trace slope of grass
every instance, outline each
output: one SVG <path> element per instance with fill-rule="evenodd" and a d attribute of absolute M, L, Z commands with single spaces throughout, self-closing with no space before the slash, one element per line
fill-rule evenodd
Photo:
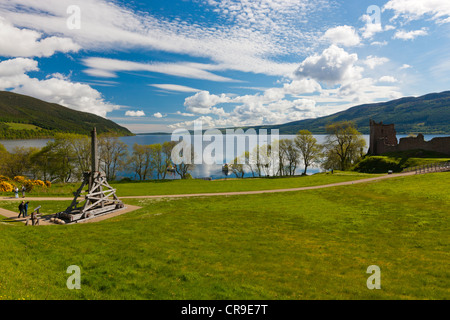
<path fill-rule="evenodd" d="M 0 223 L 0 299 L 319 299 L 450 299 L 450 273 L 448 266 L 450 247 L 449 231 L 450 197 L 447 188 L 450 182 L 450 173 L 440 173 L 391 179 L 367 184 L 290 193 L 189 199 L 127 200 L 130 204 L 142 206 L 140 210 L 97 223 L 67 226 L 27 227 L 17 224 Z M 81 290 L 68 290 L 65 285 L 69 275 L 65 272 L 70 265 L 78 265 L 81 269 Z M 378 265 L 381 269 L 381 290 L 367 290 L 367 267 L 371 265 Z M 49 209 L 57 210 L 60 203 L 45 203 Z M 3 208 L 10 203 L 0 203 Z"/>
<path fill-rule="evenodd" d="M 354 166 L 353 170 L 358 172 L 371 173 L 385 173 L 391 170 L 394 172 L 401 172 L 405 169 L 423 165 L 445 162 L 450 162 L 450 158 L 445 155 L 433 152 L 421 150 L 408 150 L 410 151 L 388 153 L 378 156 L 367 156 Z"/>
<path fill-rule="evenodd" d="M 117 124 L 112 121 L 90 113 L 77 111 L 57 104 L 47 102 L 28 96 L 5 91 L 0 91 L 0 138 L 5 139 L 49 137 L 58 132 L 63 132 L 84 134 L 88 135 L 94 126 L 98 133 L 114 132 L 123 135 L 133 135 L 129 130 Z"/>

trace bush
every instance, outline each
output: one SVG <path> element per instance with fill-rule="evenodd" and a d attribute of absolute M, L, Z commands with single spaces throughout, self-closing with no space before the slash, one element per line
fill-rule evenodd
<path fill-rule="evenodd" d="M 387 173 L 390 169 L 394 172 L 401 172 L 403 168 L 398 160 L 389 158 L 384 156 L 368 156 L 355 165 L 353 169 L 355 171 L 363 173 Z"/>
<path fill-rule="evenodd" d="M 0 192 L 12 192 L 14 188 L 13 185 L 8 182 L 2 181 L 0 183 Z"/>
<path fill-rule="evenodd" d="M 51 184 L 52 185 L 50 181 L 47 180 L 46 179 L 45 184 L 47 188 L 51 188 Z"/>
<path fill-rule="evenodd" d="M 24 181 L 28 180 L 23 176 L 16 176 L 14 177 L 14 181 L 15 181 L 22 184 L 26 182 Z"/>

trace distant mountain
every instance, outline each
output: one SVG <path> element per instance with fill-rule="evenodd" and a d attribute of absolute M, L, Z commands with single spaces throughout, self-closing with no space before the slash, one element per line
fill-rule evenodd
<path fill-rule="evenodd" d="M 47 102 L 27 96 L 5 91 L 0 91 L 0 138 L 3 139 L 52 137 L 57 132 L 69 133 L 90 134 L 93 127 L 96 127 L 98 133 L 116 133 L 122 136 L 134 135 L 129 130 L 109 120 L 93 114 L 74 110 L 57 104 Z"/>
<path fill-rule="evenodd" d="M 338 113 L 314 119 L 310 119 L 297 121 L 279 125 L 259 126 L 251 127 L 255 129 L 279 129 L 281 134 L 294 134 L 303 129 L 308 130 L 316 134 L 324 134 L 326 125 L 330 123 L 342 121 L 346 120 L 355 122 L 360 132 L 364 134 L 369 134 L 370 130 L 369 124 L 371 119 L 388 124 L 393 123 L 398 134 L 420 133 L 427 134 L 450 134 L 450 90 L 445 92 L 428 94 L 420 97 L 407 97 L 387 102 L 359 105 Z"/>

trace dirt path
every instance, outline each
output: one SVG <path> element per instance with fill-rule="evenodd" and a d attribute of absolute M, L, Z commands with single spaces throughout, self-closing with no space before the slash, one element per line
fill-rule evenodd
<path fill-rule="evenodd" d="M 180 194 L 166 195 L 154 195 L 132 196 L 120 196 L 120 199 L 141 199 L 164 198 L 198 197 L 221 196 L 249 195 L 254 194 L 274 193 L 285 192 L 291 192 L 309 190 L 357 184 L 377 181 L 387 179 L 405 176 L 415 175 L 415 172 L 410 172 L 404 173 L 386 175 L 363 179 L 322 185 L 293 188 L 264 190 L 248 191 L 225 192 L 213 193 Z M 74 198 L 62 197 L 26 197 L 26 201 L 72 201 Z M 24 200 L 21 198 L 17 199 L 13 197 L 2 197 L 0 201 L 15 201 Z"/>

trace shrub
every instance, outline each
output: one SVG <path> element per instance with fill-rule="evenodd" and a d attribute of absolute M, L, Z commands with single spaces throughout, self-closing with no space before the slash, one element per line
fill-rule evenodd
<path fill-rule="evenodd" d="M 6 176 L 2 175 L 0 175 L 0 182 L 7 181 L 5 182 L 10 182 L 10 178 Z"/>
<path fill-rule="evenodd" d="M 46 179 L 45 184 L 47 188 L 51 188 L 51 184 L 52 185 L 50 181 L 47 180 Z"/>
<path fill-rule="evenodd" d="M 23 176 L 15 176 L 14 179 L 14 181 L 24 184 L 27 179 Z"/>
<path fill-rule="evenodd" d="M 0 184 L 0 192 L 12 192 L 13 190 L 13 185 L 7 182 L 3 181 L 1 181 Z"/>

